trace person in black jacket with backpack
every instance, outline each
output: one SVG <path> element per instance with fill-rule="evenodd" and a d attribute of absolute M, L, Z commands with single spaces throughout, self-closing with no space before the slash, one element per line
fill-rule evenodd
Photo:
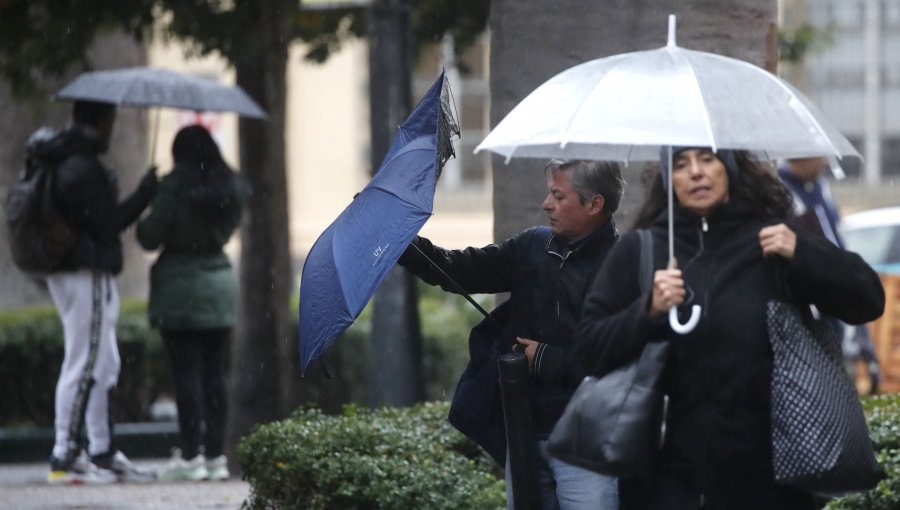
<path fill-rule="evenodd" d="M 56 388 L 55 411 L 55 438 L 48 481 L 55 484 L 76 483 L 107 483 L 119 480 L 140 481 L 152 479 L 152 474 L 138 469 L 113 445 L 110 415 L 110 394 L 117 382 L 120 364 L 115 332 L 119 311 L 119 297 L 114 277 L 122 270 L 123 256 L 120 233 L 138 218 L 154 196 L 157 182 L 154 168 L 150 169 L 135 192 L 123 202 L 118 201 L 118 188 L 116 176 L 99 160 L 98 155 L 107 151 L 116 113 L 115 105 L 88 101 L 76 101 L 73 106 L 73 124 L 63 135 L 69 152 L 56 169 L 55 198 L 58 208 L 77 237 L 73 247 L 47 279 L 49 292 L 62 320 L 65 339 L 65 356 Z M 88 457 L 83 454 L 80 435 L 86 428 Z"/>
<path fill-rule="evenodd" d="M 624 183 L 617 163 L 558 159 L 549 162 L 545 170 L 548 192 L 542 206 L 548 215 L 551 231 L 542 242 L 536 262 L 530 260 L 532 237 L 542 234 L 539 228 L 528 229 L 505 241 L 480 248 L 449 250 L 434 246 L 428 239 L 417 237 L 399 260 L 399 264 L 426 282 L 453 293 L 459 290 L 433 266 L 438 266 L 468 293 L 510 293 L 509 301 L 511 318 L 507 327 L 509 351 L 525 352 L 531 369 L 530 406 L 540 467 L 539 475 L 543 510 L 588 508 L 608 510 L 617 508 L 617 480 L 561 462 L 546 455 L 544 444 L 578 384 L 585 375 L 573 358 L 574 328 L 580 316 L 584 297 L 595 275 L 619 235 L 612 217 L 623 195 Z M 509 509 L 513 503 L 507 479 Z"/>

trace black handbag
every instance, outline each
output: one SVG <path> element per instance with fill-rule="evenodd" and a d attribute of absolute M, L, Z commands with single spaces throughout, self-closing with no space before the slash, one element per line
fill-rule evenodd
<path fill-rule="evenodd" d="M 485 318 L 471 330 L 469 340 L 470 361 L 460 377 L 450 405 L 448 420 L 453 426 L 480 446 L 501 466 L 505 465 L 506 447 L 505 424 L 503 414 L 498 377 L 497 358 L 509 349 L 509 342 L 504 342 L 501 327 L 507 324 L 511 313 L 509 301 L 505 301 L 491 312 L 491 318 Z"/>
<path fill-rule="evenodd" d="M 624 478 L 648 473 L 659 447 L 663 420 L 664 395 L 660 387 L 660 380 L 666 361 L 669 344 L 664 341 L 647 343 L 636 362 L 598 378 L 589 376 L 580 384 L 548 439 L 547 447 L 550 454 L 568 463 L 607 475 Z"/>
<path fill-rule="evenodd" d="M 668 355 L 669 344 L 665 341 L 647 342 L 637 360 L 600 378 L 587 376 L 576 390 L 561 417 L 555 425 L 547 443 L 548 453 L 568 463 L 607 475 L 623 478 L 643 475 L 649 472 L 661 442 L 665 397 L 660 383 Z M 653 263 L 652 252 L 652 239 L 648 231 L 638 230 L 641 241 L 641 289 L 652 288 Z"/>
<path fill-rule="evenodd" d="M 449 408 L 448 419 L 453 426 L 481 447 L 501 466 L 505 466 L 507 445 L 497 361 L 500 356 L 509 350 L 514 341 L 510 335 L 504 336 L 505 330 L 512 318 L 511 302 L 507 300 L 500 304 L 471 331 L 468 341 L 470 360 L 459 379 Z M 549 227 L 535 228 L 530 238 L 526 258 L 527 273 L 532 271 L 540 261 L 551 235 Z"/>
<path fill-rule="evenodd" d="M 885 476 L 875 458 L 873 446 L 857 391 L 843 365 L 840 343 L 833 327 L 824 320 L 812 318 L 811 313 L 803 314 L 792 302 L 781 300 L 770 300 L 767 305 L 767 329 L 773 352 L 773 368 L 771 388 L 771 405 L 773 465 L 776 482 L 816 494 L 830 496 L 872 489 Z"/>

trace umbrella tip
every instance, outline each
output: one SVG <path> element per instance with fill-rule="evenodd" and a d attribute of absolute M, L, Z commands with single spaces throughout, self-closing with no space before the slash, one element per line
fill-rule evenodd
<path fill-rule="evenodd" d="M 672 47 L 676 46 L 676 17 L 674 14 L 670 14 L 668 18 L 668 35 L 667 46 Z"/>

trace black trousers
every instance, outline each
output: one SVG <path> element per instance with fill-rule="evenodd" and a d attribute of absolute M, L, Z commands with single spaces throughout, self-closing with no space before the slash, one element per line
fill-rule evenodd
<path fill-rule="evenodd" d="M 228 408 L 227 379 L 230 352 L 231 328 L 204 330 L 162 330 L 161 334 L 171 360 L 183 456 L 187 459 L 194 458 L 200 451 L 201 445 L 206 458 L 213 458 L 221 455 L 223 451 Z"/>
<path fill-rule="evenodd" d="M 817 503 L 814 497 L 789 487 L 777 486 L 774 482 L 760 481 L 756 483 L 738 483 L 733 485 L 725 483 L 713 490 L 703 493 L 677 477 L 657 472 L 651 479 L 634 479 L 620 480 L 620 510 L 816 510 L 824 506 Z"/>

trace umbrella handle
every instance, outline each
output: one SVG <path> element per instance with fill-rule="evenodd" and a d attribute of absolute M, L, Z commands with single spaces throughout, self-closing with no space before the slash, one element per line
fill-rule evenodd
<path fill-rule="evenodd" d="M 671 328 L 677 333 L 683 335 L 692 331 L 696 326 L 699 321 L 701 313 L 701 307 L 698 305 L 693 305 L 691 309 L 691 316 L 685 324 L 681 324 L 679 321 L 677 310 L 673 305 L 669 312 L 669 323 Z"/>

